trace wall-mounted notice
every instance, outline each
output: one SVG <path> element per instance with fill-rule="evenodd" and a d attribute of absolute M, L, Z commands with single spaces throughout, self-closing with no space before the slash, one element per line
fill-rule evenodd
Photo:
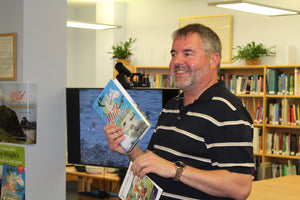
<path fill-rule="evenodd" d="M 0 177 L 2 177 L 1 184 L 1 199 L 21 200 L 25 199 L 25 156 L 24 147 L 18 146 L 4 145 L 0 144 Z"/>
<path fill-rule="evenodd" d="M 5 82 L 0 84 L 0 142 L 10 143 L 27 144 L 36 144 L 37 110 L 37 103 L 36 84 L 32 83 L 9 83 Z"/>

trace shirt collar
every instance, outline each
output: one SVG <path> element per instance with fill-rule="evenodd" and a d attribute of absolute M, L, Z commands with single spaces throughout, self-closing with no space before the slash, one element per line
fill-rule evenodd
<path fill-rule="evenodd" d="M 203 92 L 197 100 L 200 101 L 207 101 L 211 100 L 214 96 L 216 96 L 217 93 L 219 93 L 219 91 L 225 89 L 225 84 L 223 80 L 218 80 L 218 82 L 213 85 L 207 89 L 207 90 Z M 184 97 L 183 91 L 178 98 L 178 100 L 179 100 L 183 101 Z"/>

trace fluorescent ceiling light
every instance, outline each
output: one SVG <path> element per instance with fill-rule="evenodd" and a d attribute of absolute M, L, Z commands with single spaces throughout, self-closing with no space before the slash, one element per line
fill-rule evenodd
<path fill-rule="evenodd" d="M 271 16 L 290 15 L 295 15 L 300 13 L 298 11 L 288 10 L 286 9 L 273 7 L 260 4 L 258 4 L 246 1 L 228 1 L 224 0 L 226 1 L 208 3 L 209 6 L 214 6 L 226 8 L 236 10 L 253 13 L 258 14 L 266 15 Z"/>
<path fill-rule="evenodd" d="M 122 26 L 114 25 L 101 24 L 95 23 L 78 22 L 74 21 L 67 21 L 67 27 L 77 28 L 90 29 L 101 30 L 110 29 L 119 28 Z"/>

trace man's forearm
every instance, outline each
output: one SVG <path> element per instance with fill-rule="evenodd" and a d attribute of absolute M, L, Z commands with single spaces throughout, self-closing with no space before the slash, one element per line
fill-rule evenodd
<path fill-rule="evenodd" d="M 235 199 L 245 199 L 249 194 L 251 190 L 251 175 L 242 174 L 234 173 L 224 170 L 214 170 L 210 171 L 200 170 L 187 166 L 185 170 L 184 170 L 180 179 L 183 183 L 214 196 L 229 197 Z"/>

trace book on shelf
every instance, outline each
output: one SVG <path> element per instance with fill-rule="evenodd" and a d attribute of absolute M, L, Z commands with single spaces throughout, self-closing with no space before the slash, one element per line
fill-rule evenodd
<path fill-rule="evenodd" d="M 294 95 L 295 94 L 294 91 L 295 93 L 294 86 L 294 81 L 295 75 L 293 74 L 289 74 L 288 80 L 289 82 L 288 86 L 289 84 L 289 89 L 288 87 L 289 91 L 289 95 Z"/>
<path fill-rule="evenodd" d="M 300 95 L 300 68 L 295 68 L 294 71 L 294 94 L 296 95 Z"/>
<path fill-rule="evenodd" d="M 151 126 L 151 122 L 147 118 L 124 88 L 118 81 L 117 79 L 111 79 L 93 103 L 92 107 L 104 122 L 106 124 L 114 123 L 120 126 L 124 131 L 125 140 L 120 143 L 126 152 L 130 152 Z"/>
<path fill-rule="evenodd" d="M 278 90 L 278 76 L 279 72 L 277 70 L 273 69 L 269 69 L 265 70 L 267 71 L 267 80 L 268 90 L 268 94 L 274 95 L 277 94 Z"/>
<path fill-rule="evenodd" d="M 262 124 L 263 120 L 263 104 L 258 103 L 257 106 L 255 116 L 254 123 L 257 124 Z"/>
<path fill-rule="evenodd" d="M 253 152 L 256 153 L 262 153 L 262 129 L 259 127 L 254 127 L 253 134 Z"/>
<path fill-rule="evenodd" d="M 163 190 L 154 182 L 146 175 L 142 178 L 138 178 L 140 177 L 134 175 L 132 171 L 130 170 L 132 163 L 131 161 L 123 182 L 120 189 L 119 193 L 119 197 L 123 200 L 132 199 L 140 199 L 157 200 L 159 199 L 161 195 Z"/>

